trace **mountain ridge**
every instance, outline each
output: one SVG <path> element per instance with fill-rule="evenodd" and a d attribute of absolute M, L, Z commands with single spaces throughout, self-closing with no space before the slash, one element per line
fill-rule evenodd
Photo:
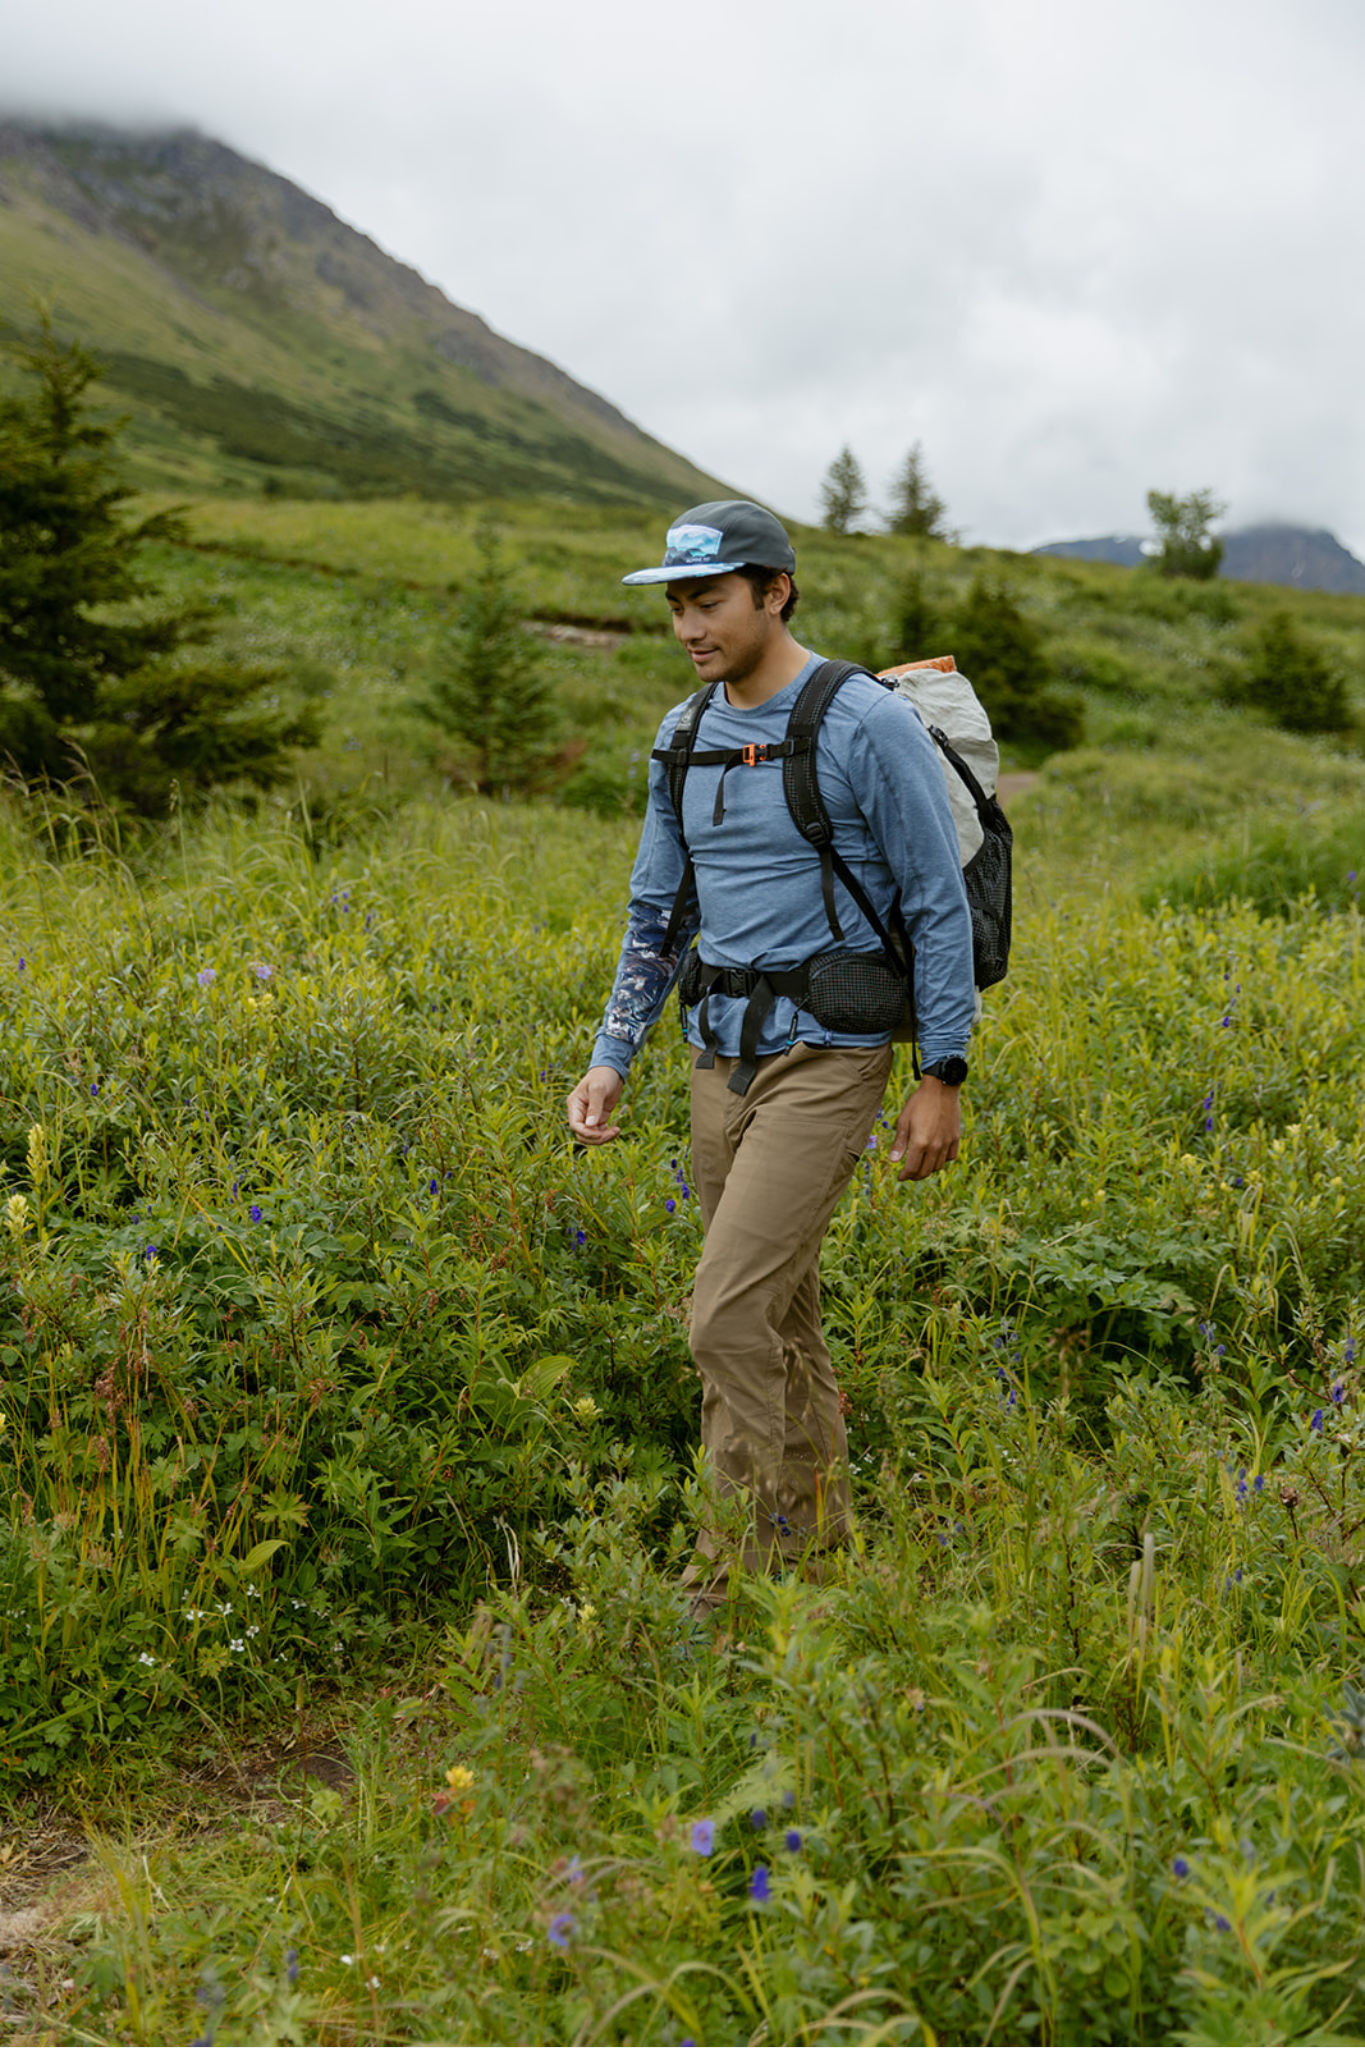
<path fill-rule="evenodd" d="M 1264 521 L 1223 532 L 1224 553 L 1219 574 L 1226 579 L 1338 594 L 1365 594 L 1365 566 L 1329 530 L 1298 525 L 1288 521 Z M 1156 542 L 1137 534 L 1117 534 L 1081 540 L 1049 543 L 1031 550 L 1034 554 L 1103 561 L 1134 568 L 1156 550 Z"/>
<path fill-rule="evenodd" d="M 127 130 L 95 124 L 42 124 L 0 119 L 0 311 L 17 324 L 33 319 L 24 292 L 51 299 L 59 326 L 98 348 L 108 361 L 110 386 L 133 403 L 130 447 L 147 481 L 171 485 L 218 471 L 220 488 L 265 482 L 304 493 L 366 494 L 406 489 L 433 496 L 552 494 L 608 502 L 675 506 L 725 489 L 544 356 L 507 339 L 292 181 L 192 128 Z"/>

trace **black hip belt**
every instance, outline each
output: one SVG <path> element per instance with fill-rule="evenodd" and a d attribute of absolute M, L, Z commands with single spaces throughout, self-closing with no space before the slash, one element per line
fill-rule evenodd
<path fill-rule="evenodd" d="M 746 1095 L 756 1073 L 757 1048 L 763 1025 L 778 997 L 786 997 L 828 1031 L 910 1036 L 914 1026 L 913 966 L 883 952 L 862 954 L 846 950 L 823 952 L 790 970 L 728 968 L 705 962 L 694 948 L 687 956 L 677 984 L 683 1009 L 700 1005 L 697 1021 L 704 1047 L 697 1065 L 712 1068 L 720 1044 L 709 1019 L 709 997 L 715 992 L 746 1002 L 737 1064 L 728 1084 L 730 1091 Z"/>

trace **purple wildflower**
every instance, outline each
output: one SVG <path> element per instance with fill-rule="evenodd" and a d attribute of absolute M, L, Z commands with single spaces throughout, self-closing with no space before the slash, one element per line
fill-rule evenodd
<path fill-rule="evenodd" d="M 1324 1426 L 1324 1411 L 1319 1407 L 1314 1412 L 1310 1421 L 1310 1428 L 1314 1433 L 1322 1434 Z"/>
<path fill-rule="evenodd" d="M 202 988 L 206 988 L 212 985 L 216 980 L 216 970 L 211 967 L 205 967 L 199 971 L 196 977 L 197 984 Z"/>
<path fill-rule="evenodd" d="M 755 1903 L 767 1903 L 771 1896 L 769 1872 L 767 1865 L 760 1864 L 756 1866 L 751 1876 L 749 1887 L 749 1896 Z"/>
<path fill-rule="evenodd" d="M 1336 1382 L 1331 1389 L 1331 1399 L 1333 1404 L 1339 1407 L 1344 1404 L 1346 1396 L 1344 1385 L 1340 1382 Z"/>
<path fill-rule="evenodd" d="M 1187 1860 L 1182 1856 L 1178 1856 L 1174 1859 L 1172 1867 L 1175 1877 L 1182 1880 L 1189 1876 L 1190 1866 Z"/>
<path fill-rule="evenodd" d="M 768 1825 L 768 1815 L 766 1810 L 760 1808 L 753 1811 L 750 1817 L 751 1826 L 756 1833 L 765 1830 Z"/>
<path fill-rule="evenodd" d="M 693 1824 L 690 1836 L 690 1845 L 693 1852 L 700 1856 L 708 1856 L 712 1854 L 714 1845 L 714 1822 L 709 1819 L 703 1819 Z"/>
<path fill-rule="evenodd" d="M 668 1213 L 674 1213 L 676 1208 L 676 1203 L 673 1197 L 668 1197 L 665 1202 L 665 1208 Z"/>
<path fill-rule="evenodd" d="M 577 1249 L 581 1249 L 585 1247 L 587 1240 L 586 1232 L 581 1228 L 576 1230 L 574 1242 Z"/>
<path fill-rule="evenodd" d="M 799 1853 L 802 1847 L 802 1836 L 799 1830 L 789 1829 L 785 1835 L 785 1846 L 790 1853 Z"/>
<path fill-rule="evenodd" d="M 259 1223 L 262 1221 L 263 1213 L 261 1208 L 258 1204 L 252 1203 L 249 1209 L 249 1216 L 252 1223 Z"/>
<path fill-rule="evenodd" d="M 291 1947 L 285 1954 L 285 1963 L 287 1980 L 291 1988 L 297 1984 L 299 1973 L 297 1950 Z"/>
<path fill-rule="evenodd" d="M 429 1182 L 429 1192 L 433 1197 L 438 1193 L 439 1187 L 439 1181 L 437 1177 L 432 1177 Z"/>
<path fill-rule="evenodd" d="M 272 977 L 273 969 L 267 964 L 263 962 L 255 962 L 252 967 L 252 972 L 258 980 L 265 981 Z"/>
<path fill-rule="evenodd" d="M 99 1093 L 99 1085 L 93 1082 L 90 1086 L 90 1093 L 92 1097 L 97 1097 Z"/>
<path fill-rule="evenodd" d="M 576 1928 L 574 1916 L 567 1912 L 561 1912 L 552 1917 L 547 1928 L 547 1938 L 550 1943 L 561 1950 L 566 1950 L 569 1946 Z"/>

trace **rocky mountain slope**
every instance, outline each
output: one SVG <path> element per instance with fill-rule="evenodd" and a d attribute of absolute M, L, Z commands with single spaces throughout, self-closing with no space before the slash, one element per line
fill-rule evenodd
<path fill-rule="evenodd" d="M 285 178 L 192 131 L 138 134 L 95 128 L 43 128 L 0 123 L 0 315 L 13 329 L 32 327 L 34 298 L 50 304 L 58 329 L 96 347 L 109 364 L 111 391 L 133 414 L 130 444 L 140 482 L 181 488 L 445 497 L 550 494 L 588 501 L 674 506 L 723 488 L 549 361 L 506 340 Z"/>

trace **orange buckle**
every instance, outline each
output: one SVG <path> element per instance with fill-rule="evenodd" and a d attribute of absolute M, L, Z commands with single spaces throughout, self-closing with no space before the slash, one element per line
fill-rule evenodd
<path fill-rule="evenodd" d="M 758 764 L 758 746 L 752 743 L 744 746 L 742 750 L 742 757 L 744 764 L 752 766 Z"/>

